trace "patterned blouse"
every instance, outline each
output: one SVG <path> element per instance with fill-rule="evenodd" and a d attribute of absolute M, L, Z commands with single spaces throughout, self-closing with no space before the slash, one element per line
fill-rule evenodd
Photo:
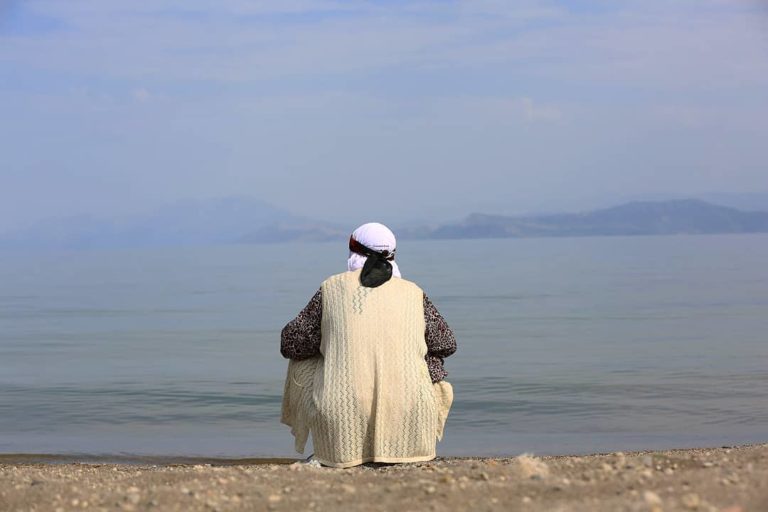
<path fill-rule="evenodd" d="M 322 307 L 322 290 L 318 290 L 303 310 L 281 330 L 281 354 L 286 358 L 297 360 L 307 359 L 320 354 Z M 447 374 L 444 368 L 444 358 L 449 356 L 455 352 L 457 347 L 455 336 L 440 313 L 425 294 L 423 300 L 425 325 L 425 338 L 428 352 L 425 358 L 432 381 L 437 382 L 443 380 Z"/>

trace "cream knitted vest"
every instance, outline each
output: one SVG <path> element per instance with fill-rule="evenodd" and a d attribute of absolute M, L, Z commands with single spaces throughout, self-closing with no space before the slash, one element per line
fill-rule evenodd
<path fill-rule="evenodd" d="M 424 359 L 427 349 L 424 336 L 423 292 L 416 284 L 396 277 L 376 288 L 365 288 L 358 282 L 361 270 L 331 276 L 322 285 L 323 304 L 321 356 L 317 361 L 304 364 L 290 383 L 306 391 L 304 399 L 298 398 L 301 421 L 291 421 L 295 435 L 305 422 L 312 435 L 316 458 L 323 464 L 336 467 L 347 467 L 370 461 L 383 462 L 410 462 L 434 459 L 436 439 L 442 434 L 442 423 L 436 402 L 436 394 Z M 297 448 L 307 435 L 298 433 Z M 311 378 L 311 382 L 299 382 L 303 371 L 304 379 Z M 286 383 L 286 398 L 290 386 Z M 286 414 L 286 405 L 284 401 L 284 422 Z"/>

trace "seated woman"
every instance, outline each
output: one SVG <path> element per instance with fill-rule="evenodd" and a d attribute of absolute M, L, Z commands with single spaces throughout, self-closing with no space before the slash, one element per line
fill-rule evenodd
<path fill-rule="evenodd" d="M 425 461 L 435 458 L 435 443 L 442 438 L 443 426 L 453 398 L 452 387 L 444 379 L 443 359 L 456 351 L 456 341 L 451 329 L 423 291 L 415 284 L 402 278 L 395 262 L 396 240 L 391 231 L 382 224 L 368 223 L 355 230 L 349 241 L 348 271 L 327 278 L 305 308 L 281 332 L 281 354 L 290 359 L 283 400 L 282 422 L 291 427 L 297 451 L 302 454 L 308 436 L 311 431 L 317 461 L 324 465 L 342 468 L 369 462 L 391 463 Z"/>

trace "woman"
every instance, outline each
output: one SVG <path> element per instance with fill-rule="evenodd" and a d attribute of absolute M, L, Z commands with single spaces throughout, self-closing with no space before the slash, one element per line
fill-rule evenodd
<path fill-rule="evenodd" d="M 454 334 L 429 299 L 417 285 L 402 278 L 395 260 L 396 241 L 392 232 L 382 224 L 368 223 L 354 231 L 349 242 L 348 271 L 327 278 L 300 314 L 285 326 L 281 335 L 281 354 L 290 359 L 283 400 L 282 422 L 292 427 L 297 451 L 303 453 L 308 434 L 312 434 L 316 460 L 330 467 L 350 467 L 366 462 L 411 462 L 431 460 L 435 457 L 435 443 L 441 438 L 444 424 L 453 397 L 452 388 L 444 379 L 443 359 L 456 351 Z"/>

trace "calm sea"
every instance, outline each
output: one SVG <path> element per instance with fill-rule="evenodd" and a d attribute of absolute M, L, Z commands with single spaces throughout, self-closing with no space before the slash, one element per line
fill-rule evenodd
<path fill-rule="evenodd" d="M 422 285 L 456 332 L 460 350 L 445 362 L 457 396 L 439 452 L 444 455 L 543 454 L 768 442 L 768 235 L 728 236 L 624 237 L 457 241 L 402 241 L 397 254 L 404 276 Z M 278 423 L 286 362 L 278 354 L 280 328 L 303 307 L 325 277 L 345 269 L 345 243 L 32 254 L 0 253 L 0 453 L 34 453 L 226 456 L 293 456 L 289 430 Z"/>

